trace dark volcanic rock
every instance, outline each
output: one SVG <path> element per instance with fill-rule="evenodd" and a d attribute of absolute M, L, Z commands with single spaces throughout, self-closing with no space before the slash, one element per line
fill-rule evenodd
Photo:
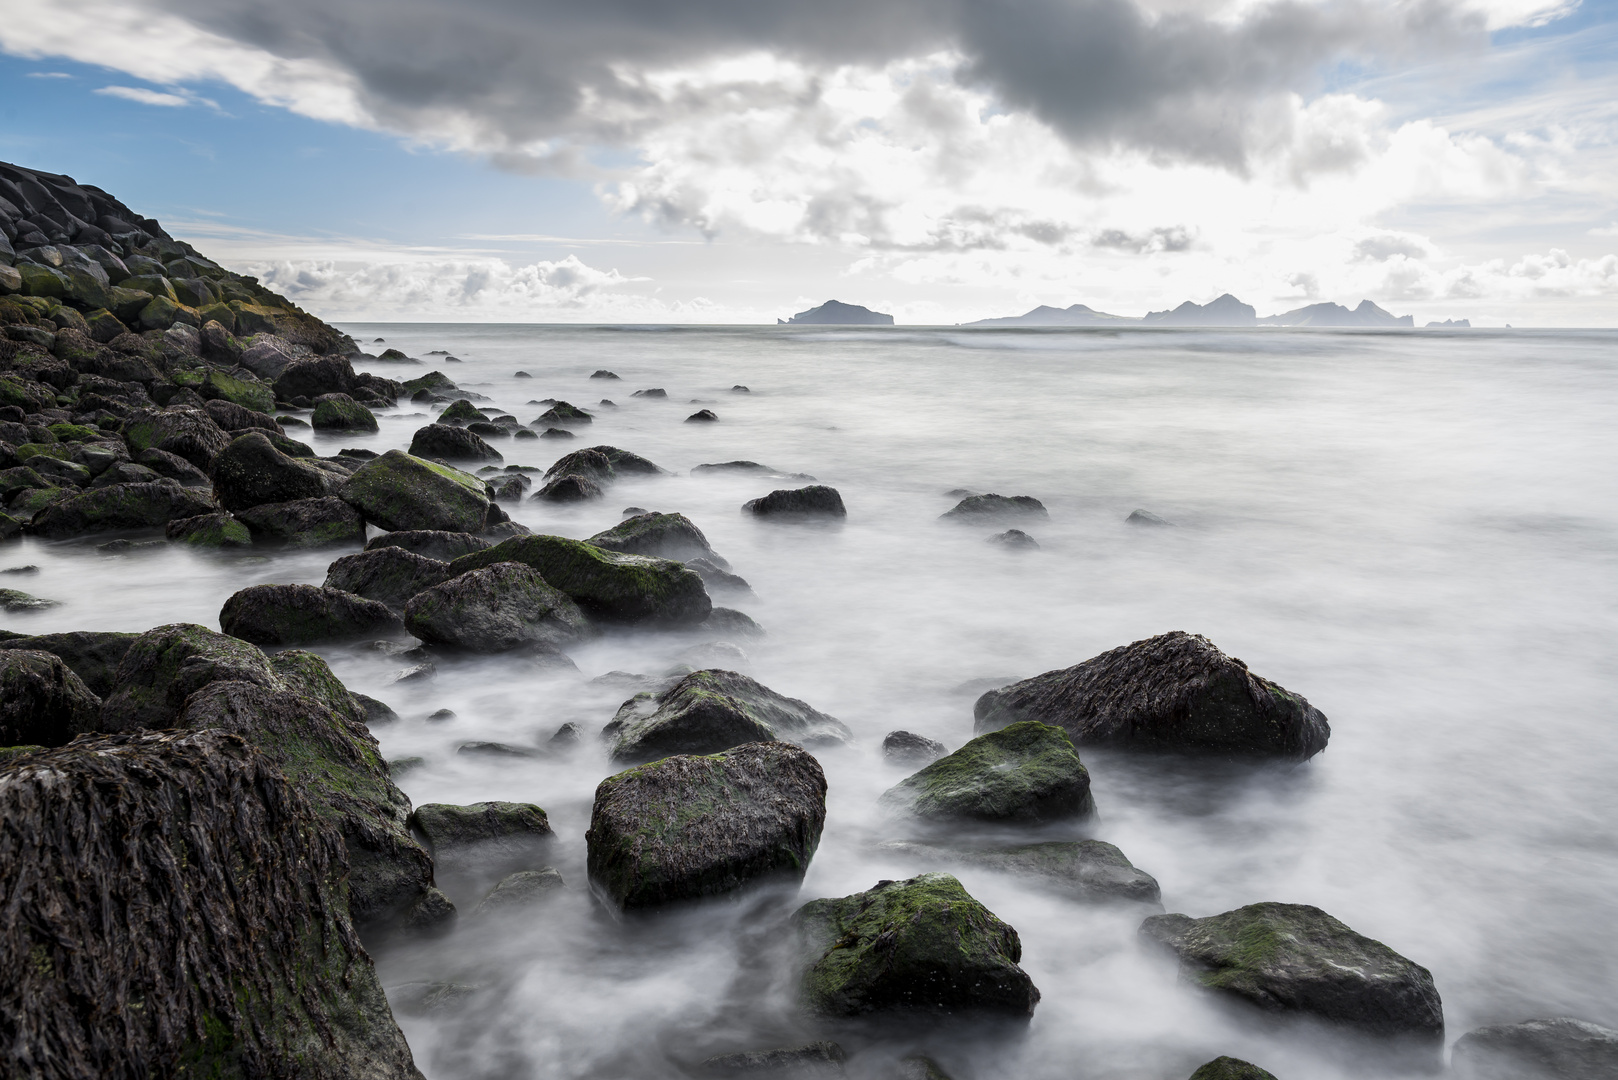
<path fill-rule="evenodd" d="M 836 1042 L 822 1041 L 801 1046 L 738 1052 L 711 1057 L 700 1064 L 701 1075 L 712 1077 L 775 1077 L 784 1080 L 810 1080 L 814 1078 L 841 1077 L 845 1075 L 844 1064 L 847 1055 Z"/>
<path fill-rule="evenodd" d="M 342 838 L 320 820 L 296 781 L 234 734 L 151 732 L 97 738 L 12 761 L 0 786 L 0 818 L 19 827 L 0 830 L 0 864 L 7 868 L 8 921 L 17 930 L 0 936 L 0 1013 L 8 1017 L 7 1071 L 19 1076 L 302 1076 L 314 1080 L 421 1080 L 349 916 L 348 860 Z"/>
<path fill-rule="evenodd" d="M 305 398 L 312 401 L 326 394 L 350 394 L 357 388 L 359 381 L 348 360 L 340 357 L 322 356 L 294 360 L 283 368 L 274 381 L 274 392 L 277 400 L 290 402 L 298 398 Z M 247 363 L 247 353 L 242 360 Z"/>
<path fill-rule="evenodd" d="M 342 486 L 338 494 L 359 511 L 367 521 L 387 530 L 438 530 L 469 533 L 481 532 L 487 522 L 490 503 L 483 482 L 464 472 L 392 450 L 356 470 Z"/>
<path fill-rule="evenodd" d="M 443 583 L 450 577 L 448 562 L 418 555 L 400 546 L 380 546 L 335 560 L 329 567 L 324 586 L 383 603 L 392 608 L 402 610 L 408 600 L 424 590 Z"/>
<path fill-rule="evenodd" d="M 492 546 L 489 541 L 465 532 L 456 532 L 437 530 L 401 530 L 382 534 L 368 541 L 364 550 L 370 551 L 386 547 L 398 547 L 428 559 L 449 562 L 464 555 L 484 550 Z"/>
<path fill-rule="evenodd" d="M 226 601 L 220 613 L 220 626 L 225 633 L 259 645 L 273 646 L 306 644 L 397 632 L 402 626 L 398 615 L 381 603 L 335 589 L 304 585 L 281 585 L 265 584 L 239 590 Z"/>
<path fill-rule="evenodd" d="M 25 745 L 62 746 L 82 732 L 92 732 L 98 729 L 101 701 L 60 658 L 52 653 L 18 648 L 5 648 L 0 653 L 0 746 Z"/>
<path fill-rule="evenodd" d="M 265 504 L 323 497 L 333 492 L 339 483 L 336 477 L 313 465 L 281 453 L 264 433 L 252 432 L 238 437 L 216 456 L 210 470 L 215 494 L 224 508 L 234 512 Z"/>
<path fill-rule="evenodd" d="M 833 488 L 821 485 L 812 485 L 797 489 L 778 489 L 765 496 L 748 501 L 742 509 L 757 517 L 783 519 L 808 518 L 825 518 L 840 519 L 847 516 L 840 494 Z"/>
<path fill-rule="evenodd" d="M 670 514 L 650 512 L 628 518 L 611 528 L 588 538 L 587 543 L 609 550 L 632 554 L 649 555 L 685 562 L 697 558 L 707 559 L 722 571 L 728 569 L 728 563 L 715 554 L 701 530 L 682 514 Z"/>
<path fill-rule="evenodd" d="M 520 562 L 536 570 L 547 583 L 565 593 L 590 616 L 609 622 L 678 626 L 700 623 L 713 609 L 699 575 L 679 563 L 663 559 L 607 551 L 580 541 L 545 535 L 511 537 L 488 549 L 458 558 L 450 566 L 454 575 L 505 561 Z"/>
<path fill-rule="evenodd" d="M 466 429 L 445 424 L 432 424 L 416 430 L 408 452 L 411 456 L 449 461 L 503 461 L 503 456 L 478 435 Z"/>
<path fill-rule="evenodd" d="M 884 793 L 880 803 L 889 810 L 932 821 L 1045 822 L 1087 817 L 1095 813 L 1088 772 L 1080 761 L 1065 730 L 1027 720 L 978 737 L 950 755 L 937 760 Z"/>
<path fill-rule="evenodd" d="M 1245 1061 L 1227 1056 L 1222 1056 L 1204 1064 L 1193 1073 L 1189 1080 L 1277 1080 L 1274 1076 L 1265 1070 Z"/>
<path fill-rule="evenodd" d="M 334 545 L 358 545 L 365 537 L 364 520 L 355 508 L 335 495 L 277 503 L 268 503 L 242 510 L 236 515 L 247 527 L 257 542 L 294 548 L 315 548 Z"/>
<path fill-rule="evenodd" d="M 1364 937 L 1320 909 L 1305 905 L 1258 903 L 1200 920 L 1179 914 L 1151 916 L 1141 925 L 1141 935 L 1170 949 L 1180 958 L 1181 979 L 1273 1012 L 1309 1016 L 1374 1036 L 1404 1036 L 1437 1050 L 1442 1047 L 1444 1026 L 1441 1001 L 1428 971 L 1375 940 Z"/>
<path fill-rule="evenodd" d="M 403 609 L 406 630 L 426 642 L 486 653 L 502 652 L 532 644 L 565 645 L 578 639 L 588 626 L 585 616 L 566 594 L 548 584 L 540 574 L 520 562 L 501 562 L 451 577 L 412 596 Z"/>
<path fill-rule="evenodd" d="M 1019 965 L 1022 950 L 1017 932 L 970 896 L 955 878 L 946 874 L 927 874 L 904 881 L 884 881 L 868 892 L 809 902 L 795 914 L 804 966 L 799 1001 L 810 1014 L 829 1019 L 850 1019 L 877 1014 L 943 1015 L 978 1014 L 1021 1020 L 1030 1018 L 1041 995 Z"/>
<path fill-rule="evenodd" d="M 1032 719 L 1064 727 L 1077 745 L 1107 745 L 1137 749 L 1307 758 L 1324 749 L 1331 732 L 1326 717 L 1300 696 L 1249 672 L 1243 661 L 1227 656 L 1202 636 L 1176 631 L 1117 648 L 1073 667 L 1050 672 L 983 694 L 974 707 L 977 731 L 988 731 L 1016 721 Z"/>
<path fill-rule="evenodd" d="M 971 524 L 980 524 L 986 521 L 1019 519 L 1040 520 L 1049 519 L 1045 506 L 1036 499 L 1026 496 L 1007 497 L 995 494 L 972 495 L 961 500 L 955 507 L 941 516 L 941 520 L 958 521 Z"/>
<path fill-rule="evenodd" d="M 1618 1075 L 1618 1031 L 1566 1017 L 1487 1026 L 1466 1033 L 1454 1045 L 1451 1069 L 1460 1080 L 1610 1080 Z"/>
<path fill-rule="evenodd" d="M 589 877 L 600 895 L 619 910 L 630 911 L 733 893 L 759 880 L 801 880 L 818 844 L 824 822 L 826 783 L 820 764 L 806 751 L 784 743 L 754 743 L 710 756 L 674 756 L 606 778 L 597 788 L 587 840 Z"/>
<path fill-rule="evenodd" d="M 907 731 L 897 730 L 889 733 L 884 739 L 882 746 L 885 759 L 891 763 L 912 766 L 928 764 L 947 754 L 948 748 L 941 743 Z"/>
<path fill-rule="evenodd" d="M 1085 902 L 1130 902 L 1156 904 L 1160 899 L 1160 886 L 1152 876 L 1135 867 L 1115 845 L 1096 840 L 1054 841 L 1009 846 L 971 847 L 945 843 L 898 841 L 882 844 L 880 850 L 907 859 L 924 869 L 963 865 L 1024 877 L 1066 897 Z"/>
<path fill-rule="evenodd" d="M 608 742 L 609 758 L 616 763 L 640 762 L 676 754 L 712 753 L 747 743 L 781 740 L 813 747 L 842 744 L 852 740 L 852 732 L 840 721 L 814 709 L 804 702 L 780 695 L 752 679 L 732 671 L 711 669 L 693 672 L 662 693 L 644 692 L 624 704 L 602 733 Z"/>
<path fill-rule="evenodd" d="M 92 532 L 135 530 L 160 527 L 172 520 L 192 517 L 217 511 L 220 506 L 207 494 L 183 487 L 176 481 L 165 478 L 147 483 L 119 484 L 74 494 L 53 503 L 34 518 L 30 527 L 35 534 L 51 539 L 60 539 Z"/>
<path fill-rule="evenodd" d="M 21 649 L 42 651 L 60 657 L 96 696 L 104 697 L 111 692 L 115 672 L 137 636 L 133 633 L 115 632 L 76 631 L 10 638 L 0 642 L 0 649 Z"/>
<path fill-rule="evenodd" d="M 462 806 L 447 804 L 424 804 L 416 808 L 410 819 L 411 826 L 425 836 L 438 869 L 446 873 L 465 873 L 476 870 L 499 877 L 513 870 L 540 866 L 553 836 L 545 811 L 535 804 L 491 801 Z"/>

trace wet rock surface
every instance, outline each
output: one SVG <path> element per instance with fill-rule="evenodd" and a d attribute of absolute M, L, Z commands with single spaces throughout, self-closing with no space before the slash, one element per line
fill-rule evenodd
<path fill-rule="evenodd" d="M 402 626 L 399 616 L 382 603 L 336 589 L 304 585 L 259 585 L 238 591 L 227 600 L 219 615 L 223 632 L 261 646 L 300 645 L 398 632 Z"/>
<path fill-rule="evenodd" d="M 490 801 L 463 806 L 435 803 L 418 806 L 410 818 L 411 827 L 424 836 L 439 872 L 455 874 L 481 870 L 497 879 L 514 869 L 537 869 L 542 863 L 554 834 L 544 809 L 529 803 Z"/>
<path fill-rule="evenodd" d="M 381 603 L 401 612 L 410 598 L 449 579 L 450 571 L 446 561 L 417 554 L 401 546 L 379 546 L 335 560 L 328 568 L 323 587 L 339 590 Z"/>
<path fill-rule="evenodd" d="M 398 547 L 425 558 L 446 562 L 491 547 L 491 542 L 466 532 L 434 530 L 402 530 L 384 533 L 369 540 L 364 547 L 366 551 L 387 547 Z"/>
<path fill-rule="evenodd" d="M 529 644 L 568 645 L 588 631 L 588 621 L 575 603 L 528 566 L 517 562 L 500 562 L 451 577 L 412 596 L 404 606 L 404 628 L 423 641 L 484 653 L 504 652 Z"/>
<path fill-rule="evenodd" d="M 1176 631 L 1117 648 L 1073 667 L 1046 673 L 982 695 L 974 707 L 977 731 L 987 731 L 1016 721 L 1035 720 L 1064 727 L 1078 745 L 1107 745 L 1142 750 L 1168 750 L 1205 753 L 1307 758 L 1324 749 L 1331 732 L 1326 718 L 1304 698 L 1250 672 L 1244 663 L 1225 654 L 1203 636 Z"/>
<path fill-rule="evenodd" d="M 339 495 L 369 522 L 387 530 L 424 530 L 475 533 L 484 529 L 490 505 L 483 483 L 470 475 L 393 449 L 356 470 L 340 487 Z"/>
<path fill-rule="evenodd" d="M 1047 520 L 1049 515 L 1043 504 L 1030 496 L 1018 496 L 1008 497 L 995 494 L 968 495 L 953 508 L 941 516 L 941 520 L 975 524 L 1005 520 Z"/>
<path fill-rule="evenodd" d="M 214 493 L 225 510 L 238 511 L 269 503 L 279 503 L 323 497 L 334 492 L 339 482 L 331 474 L 279 451 L 265 434 L 250 432 L 235 439 L 214 459 L 210 472 Z"/>
<path fill-rule="evenodd" d="M 1618 1031 L 1569 1017 L 1559 1017 L 1485 1026 L 1464 1034 L 1454 1045 L 1451 1066 L 1457 1080 L 1605 1080 L 1618 1075 Z"/>
<path fill-rule="evenodd" d="M 12 638 L 0 640 L 0 649 L 23 649 L 43 651 L 58 656 L 82 680 L 92 693 L 104 698 L 111 691 L 114 677 L 119 665 L 138 635 L 132 633 L 107 631 L 70 631 Z"/>
<path fill-rule="evenodd" d="M 365 523 L 359 512 L 335 495 L 278 503 L 267 503 L 239 511 L 235 516 L 248 530 L 255 542 L 273 547 L 316 548 L 339 546 L 357 547 L 365 536 Z"/>
<path fill-rule="evenodd" d="M 807 519 L 842 519 L 848 515 L 839 492 L 833 488 L 819 484 L 796 489 L 778 489 L 764 496 L 745 502 L 742 509 L 755 517 L 782 520 Z"/>
<path fill-rule="evenodd" d="M 928 764 L 948 754 L 947 747 L 936 741 L 904 730 L 896 730 L 885 736 L 882 745 L 884 759 L 893 764 L 914 767 Z"/>
<path fill-rule="evenodd" d="M 0 746 L 22 745 L 63 746 L 80 733 L 97 731 L 102 700 L 59 657 L 49 652 L 9 647 L 0 649 Z"/>
<path fill-rule="evenodd" d="M 1065 730 L 1027 720 L 978 737 L 951 754 L 937 760 L 884 793 L 879 802 L 891 812 L 934 822 L 1035 823 L 1087 818 L 1095 812 L 1088 771 L 1081 762 Z"/>
<path fill-rule="evenodd" d="M 1193 1073 L 1189 1080 L 1277 1080 L 1272 1074 L 1248 1062 L 1228 1056 L 1223 1056 L 1203 1064 Z"/>
<path fill-rule="evenodd" d="M 995 846 L 972 846 L 940 842 L 892 841 L 881 845 L 881 850 L 928 868 L 963 866 L 987 869 L 1031 880 L 1052 891 L 1086 903 L 1124 902 L 1158 904 L 1161 896 L 1159 884 L 1151 875 L 1135 867 L 1116 846 L 1096 839 Z"/>
<path fill-rule="evenodd" d="M 654 556 L 685 562 L 703 558 L 722 571 L 730 569 L 728 563 L 717 555 L 700 529 L 682 514 L 648 512 L 627 518 L 611 528 L 589 537 L 586 542 L 601 548 L 624 553 Z"/>
<path fill-rule="evenodd" d="M 662 693 L 641 693 L 624 704 L 603 732 L 610 760 L 619 763 L 647 761 L 674 754 L 710 754 L 747 743 L 782 740 L 810 747 L 839 745 L 852 740 L 852 732 L 841 721 L 820 712 L 801 700 L 784 697 L 745 675 L 719 668 L 691 672 Z"/>

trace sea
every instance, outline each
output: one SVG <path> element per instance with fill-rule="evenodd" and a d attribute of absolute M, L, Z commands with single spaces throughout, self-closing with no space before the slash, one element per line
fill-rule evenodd
<path fill-rule="evenodd" d="M 445 938 L 379 944 L 374 958 L 396 1005 L 432 981 L 470 988 L 448 1008 L 399 1015 L 421 1070 L 432 1080 L 680 1077 L 709 1055 L 803 1043 L 823 1035 L 793 1010 L 785 918 L 803 901 L 858 892 L 919 871 L 879 845 L 907 833 L 878 809 L 878 797 L 911 770 L 884 761 L 882 738 L 900 728 L 956 748 L 973 736 L 973 701 L 983 687 L 1079 663 L 1109 649 L 1171 630 L 1196 632 L 1321 709 L 1331 721 L 1330 747 L 1306 763 L 1261 765 L 1083 749 L 1099 814 L 1091 822 L 1018 836 L 1105 839 L 1161 883 L 1163 910 L 1201 917 L 1263 900 L 1314 905 L 1429 969 L 1443 1000 L 1449 1042 L 1482 1024 L 1567 1015 L 1618 1028 L 1618 358 L 1618 332 L 538 326 L 344 323 L 368 353 L 396 347 L 421 363 L 357 360 L 356 367 L 404 380 L 434 370 L 527 424 L 558 398 L 594 414 L 572 439 L 494 440 L 506 463 L 544 467 L 571 449 L 609 443 L 652 459 L 667 475 L 623 478 L 588 504 L 508 503 L 511 516 L 534 530 L 582 538 L 615 524 L 629 507 L 686 514 L 752 590 L 717 600 L 754 618 L 767 636 L 732 642 L 723 662 L 848 724 L 855 744 L 817 752 L 829 782 L 825 833 L 800 888 L 772 887 L 647 918 L 616 920 L 588 889 L 584 839 L 596 785 L 613 771 L 595 737 L 630 692 L 596 678 L 612 671 L 657 676 L 713 653 L 704 634 L 617 632 L 570 650 L 577 672 L 514 657 L 439 658 L 434 679 L 396 682 L 407 661 L 366 644 L 318 647 L 349 687 L 386 701 L 401 719 L 373 729 L 386 757 L 424 759 L 399 782 L 414 803 L 505 800 L 542 805 L 556 833 L 550 856 L 567 890 L 527 919 L 490 925 L 467 917 Z M 1232 1006 L 1192 987 L 1136 931 L 1151 908 L 1088 905 L 989 870 L 956 869 L 966 890 L 1016 930 L 1041 1000 L 1029 1026 L 1012 1032 L 963 1024 L 849 1037 L 849 1076 L 885 1077 L 903 1054 L 927 1052 L 956 1080 L 1179 1080 L 1219 1054 L 1249 1060 L 1285 1080 L 1425 1076 L 1434 1062 L 1375 1063 L 1325 1030 Z M 103 553 L 96 543 L 23 540 L 0 549 L 0 566 L 38 565 L 13 583 L 62 606 L 9 620 L 16 630 L 143 629 L 178 620 L 216 627 L 225 598 L 249 584 L 321 582 L 336 551 L 202 555 L 174 547 Z M 696 465 L 746 459 L 836 487 L 849 512 L 840 527 L 763 524 L 740 510 L 748 499 L 808 481 L 692 472 Z M 1038 498 L 1049 518 L 1017 523 L 1039 546 L 1012 550 L 987 539 L 1002 528 L 940 520 L 965 491 Z M 372 436 L 289 430 L 319 450 L 401 448 L 438 412 L 402 399 Z M 588 735 L 572 758 L 462 755 L 469 741 L 539 748 L 566 722 Z M 464 913 L 479 897 L 445 881 Z M 1142 509 L 1168 524 L 1129 523 Z"/>

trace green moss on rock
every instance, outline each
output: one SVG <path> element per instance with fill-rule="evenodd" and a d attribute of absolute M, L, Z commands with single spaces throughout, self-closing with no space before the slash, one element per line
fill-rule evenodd
<path fill-rule="evenodd" d="M 1060 728 L 1029 721 L 975 738 L 954 753 L 939 759 L 885 792 L 880 801 L 888 809 L 932 821 L 1041 822 L 1088 817 L 1095 812 L 1088 772 L 1080 761 L 1067 734 Z"/>
<path fill-rule="evenodd" d="M 640 694 L 623 705 L 604 731 L 610 759 L 616 763 L 642 762 L 674 754 L 711 754 L 750 742 L 787 741 L 810 747 L 844 744 L 853 740 L 851 731 L 842 722 L 798 700 L 780 695 L 745 675 L 720 669 L 694 671 L 667 690 L 657 694 Z"/>
<path fill-rule="evenodd" d="M 348 394 L 325 394 L 316 399 L 310 422 L 315 430 L 328 430 L 374 432 L 379 429 L 378 422 L 369 409 L 355 401 Z"/>
<path fill-rule="evenodd" d="M 484 529 L 490 504 L 484 483 L 467 473 L 418 458 L 393 449 L 361 467 L 342 485 L 339 494 L 369 521 L 387 530 L 439 530 L 474 533 Z"/>
<path fill-rule="evenodd" d="M 183 487 L 174 480 L 164 478 L 146 483 L 117 484 L 81 492 L 55 502 L 35 516 L 31 528 L 36 534 L 53 539 L 97 532 L 134 530 L 164 526 L 170 521 L 216 512 L 220 507 L 205 493 Z"/>

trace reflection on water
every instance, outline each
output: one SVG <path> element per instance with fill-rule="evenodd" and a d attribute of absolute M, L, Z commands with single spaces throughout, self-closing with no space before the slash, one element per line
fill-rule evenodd
<path fill-rule="evenodd" d="M 854 892 L 912 870 L 876 846 L 900 832 L 877 815 L 876 797 L 904 774 L 882 761 L 881 736 L 900 727 L 958 747 L 973 731 L 967 679 L 1035 674 L 1167 629 L 1195 630 L 1320 707 L 1333 722 L 1331 748 L 1305 766 L 1276 769 L 1086 751 L 1100 816 L 1075 833 L 1110 840 L 1161 882 L 1166 909 L 1202 916 L 1263 899 L 1315 904 L 1433 970 L 1453 1038 L 1481 1023 L 1563 1013 L 1618 1026 L 1618 946 L 1610 932 L 1618 892 L 1612 716 L 1618 553 L 1615 336 L 1611 334 L 835 331 L 366 326 L 361 334 L 418 356 L 441 347 L 464 359 L 445 373 L 528 422 L 551 396 L 584 407 L 612 398 L 575 442 L 501 440 L 508 462 L 545 465 L 570 447 L 611 443 L 647 456 L 678 475 L 620 480 L 603 503 L 571 509 L 524 503 L 513 515 L 535 529 L 586 537 L 633 505 L 688 514 L 757 594 L 734 602 L 768 629 L 767 640 L 741 643 L 751 675 L 850 724 L 858 745 L 820 754 L 830 785 L 827 831 L 800 894 L 767 893 L 618 924 L 586 892 L 583 838 L 595 785 L 610 769 L 592 742 L 569 761 L 458 756 L 468 740 L 538 745 L 569 720 L 595 732 L 628 694 L 584 681 L 612 669 L 658 675 L 701 637 L 618 633 L 575 650 L 582 679 L 499 658 L 440 661 L 434 681 L 392 685 L 403 660 L 356 646 L 323 650 L 349 685 L 391 703 L 403 720 L 377 732 L 387 756 L 426 759 L 400 783 L 416 802 L 535 801 L 550 813 L 567 894 L 526 924 L 464 922 L 448 940 L 391 948 L 378 957 L 385 983 L 448 979 L 484 988 L 459 1010 L 402 1021 L 429 1078 L 663 1077 L 709 1054 L 803 1040 L 781 978 L 782 919 L 805 898 Z M 1044 995 L 1031 1027 L 1015 1039 L 957 1026 L 922 1041 L 961 1076 L 1166 1080 L 1222 1052 L 1248 1058 L 1289 1080 L 1353 1076 L 1354 1057 L 1305 1029 L 1256 1023 L 1178 987 L 1173 966 L 1137 944 L 1138 910 L 1085 907 L 983 869 L 959 869 L 967 889 L 1021 933 L 1025 965 Z M 15 629 L 140 629 L 180 619 L 215 625 L 223 599 L 248 583 L 321 580 L 333 553 L 207 558 L 167 549 L 108 558 L 89 543 L 6 547 L 2 565 L 39 564 L 23 588 L 65 604 L 8 622 Z M 688 475 L 693 465 L 741 458 L 815 476 L 841 490 L 850 518 L 835 531 L 759 525 L 737 509 L 778 484 L 737 475 Z M 1042 548 L 1011 552 L 983 542 L 994 529 L 938 523 L 953 487 L 1040 498 L 1051 520 L 1025 526 Z M 427 413 L 407 404 L 383 418 L 381 434 L 316 437 L 318 448 L 404 446 Z M 857 1053 L 851 1071 L 868 1076 L 916 1045 L 901 1039 Z M 1125 526 L 1137 506 L 1175 523 L 1169 530 Z M 703 406 L 720 414 L 718 424 L 682 423 Z M 666 402 L 629 395 L 666 386 Z M 588 380 L 602 366 L 623 380 Z"/>

